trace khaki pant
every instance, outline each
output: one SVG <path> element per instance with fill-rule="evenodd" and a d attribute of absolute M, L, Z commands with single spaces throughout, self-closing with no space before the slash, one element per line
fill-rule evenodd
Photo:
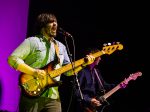
<path fill-rule="evenodd" d="M 43 97 L 35 98 L 28 98 L 24 96 L 21 96 L 19 108 L 19 112 L 61 112 L 61 105 L 60 100 L 52 99 Z"/>

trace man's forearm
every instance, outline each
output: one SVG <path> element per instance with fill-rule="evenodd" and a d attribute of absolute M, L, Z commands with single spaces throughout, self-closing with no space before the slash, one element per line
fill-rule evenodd
<path fill-rule="evenodd" d="M 21 71 L 22 72 L 27 74 L 32 75 L 35 73 L 35 69 L 31 67 L 24 63 L 18 65 L 17 70 Z"/>

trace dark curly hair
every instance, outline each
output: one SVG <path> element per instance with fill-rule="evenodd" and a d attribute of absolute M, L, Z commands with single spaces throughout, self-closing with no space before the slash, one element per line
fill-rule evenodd
<path fill-rule="evenodd" d="M 54 14 L 50 13 L 42 13 L 38 15 L 36 21 L 35 26 L 36 32 L 40 32 L 41 28 L 45 27 L 48 23 L 50 23 L 54 21 L 57 21 L 56 16 Z"/>

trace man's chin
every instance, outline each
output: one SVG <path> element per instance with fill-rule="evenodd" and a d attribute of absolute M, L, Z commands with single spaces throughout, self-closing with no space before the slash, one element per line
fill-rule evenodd
<path fill-rule="evenodd" d="M 56 33 L 52 33 L 54 34 L 50 34 L 51 37 L 56 37 Z"/>

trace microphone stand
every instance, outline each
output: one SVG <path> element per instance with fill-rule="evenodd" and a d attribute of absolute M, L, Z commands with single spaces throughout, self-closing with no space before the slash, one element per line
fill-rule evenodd
<path fill-rule="evenodd" d="M 77 75 L 75 72 L 75 63 L 72 62 L 75 62 L 75 45 L 73 37 L 74 36 L 70 36 L 73 42 L 73 46 L 74 50 L 73 49 L 74 54 L 73 52 L 74 56 L 73 61 L 72 60 L 72 54 L 70 54 L 70 51 L 68 45 L 66 37 L 67 39 L 67 35 L 65 35 L 65 40 L 66 46 L 68 53 L 71 63 L 73 69 L 72 69 L 74 73 L 75 78 L 74 82 L 75 80 L 77 84 L 77 89 L 79 90 L 79 94 L 80 94 L 81 101 L 83 101 L 83 94 L 82 94 L 80 85 L 78 80 Z M 69 112 L 70 105 L 69 104 L 67 112 Z M 70 101 L 71 102 L 72 100 L 72 96 Z M 70 103 L 70 104 L 71 104 L 72 103 Z"/>

